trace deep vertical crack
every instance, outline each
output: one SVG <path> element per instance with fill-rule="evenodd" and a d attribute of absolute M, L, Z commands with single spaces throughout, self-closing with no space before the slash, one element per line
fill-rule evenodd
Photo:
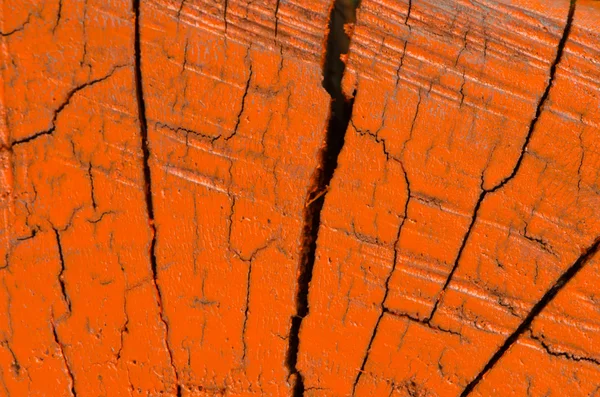
<path fill-rule="evenodd" d="M 521 148 L 520 155 L 515 164 L 511 173 L 493 187 L 488 189 L 483 188 L 484 182 L 482 177 L 481 193 L 476 203 L 471 220 L 460 246 L 452 268 L 440 292 L 437 297 L 430 314 L 426 320 L 429 323 L 437 311 L 439 304 L 455 273 L 459 265 L 463 253 L 479 214 L 480 207 L 488 194 L 493 193 L 504 187 L 510 181 L 516 176 L 522 164 L 525 154 L 528 150 L 530 141 L 534 133 L 539 119 L 547 101 L 550 91 L 553 85 L 557 68 L 562 58 L 565 46 L 570 33 L 577 1 L 571 0 L 569 9 L 563 33 L 559 42 L 555 58 L 550 68 L 548 81 L 537 105 L 535 113 L 530 123 L 527 134 Z"/>
<path fill-rule="evenodd" d="M 295 383 L 293 393 L 294 397 L 303 396 L 305 389 L 303 377 L 297 368 L 297 364 L 299 345 L 299 334 L 302 322 L 309 312 L 308 293 L 312 278 L 315 259 L 316 245 L 321 218 L 321 213 L 328 188 L 338 163 L 338 158 L 344 143 L 345 134 L 351 117 L 354 99 L 346 99 L 342 92 L 341 83 L 345 66 L 340 56 L 347 53 L 349 49 L 350 39 L 344 30 L 344 24 L 355 21 L 356 11 L 359 1 L 335 0 L 331 10 L 323 71 L 323 86 L 331 97 L 330 108 L 330 113 L 325 143 L 319 155 L 319 162 L 312 176 L 305 203 L 300 260 L 298 274 L 298 284 L 296 298 L 296 315 L 292 317 L 286 363 L 291 377 L 295 377 Z"/>
<path fill-rule="evenodd" d="M 599 251 L 600 245 L 600 237 L 598 237 L 589 248 L 586 249 L 582 254 L 557 280 L 552 286 L 533 307 L 529 313 L 514 332 L 509 336 L 484 367 L 465 388 L 460 397 L 465 397 L 469 395 L 481 381 L 486 373 L 490 371 L 517 340 L 523 334 L 528 330 L 535 319 L 552 301 L 557 295 L 579 272 L 594 256 Z"/>
<path fill-rule="evenodd" d="M 140 125 L 141 145 L 143 157 L 143 168 L 145 200 L 148 214 L 148 224 L 151 231 L 151 240 L 149 249 L 149 253 L 154 286 L 157 294 L 157 301 L 159 308 L 160 319 L 165 329 L 165 344 L 169 357 L 171 366 L 175 376 L 175 380 L 177 396 L 181 396 L 182 391 L 174 361 L 173 352 L 169 342 L 169 326 L 164 314 L 162 294 L 158 284 L 157 275 L 156 241 L 157 231 L 155 223 L 154 208 L 152 192 L 152 184 L 150 164 L 149 165 L 150 155 L 145 101 L 144 97 L 141 64 L 140 14 L 140 0 L 132 0 L 133 10 L 135 17 L 134 42 L 134 49 L 135 65 L 134 70 L 136 97 L 138 108 L 138 117 Z"/>

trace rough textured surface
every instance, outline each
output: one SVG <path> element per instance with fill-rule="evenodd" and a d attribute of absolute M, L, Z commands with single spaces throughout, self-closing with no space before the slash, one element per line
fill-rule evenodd
<path fill-rule="evenodd" d="M 599 132 L 594 118 L 599 106 L 597 67 L 590 43 L 598 40 L 591 29 L 599 10 L 597 3 L 583 2 L 572 20 L 569 1 L 537 2 L 365 1 L 360 5 L 343 86 L 347 95 L 357 90 L 353 113 L 337 170 L 325 202 L 309 299 L 311 310 L 300 336 L 300 367 L 311 395 L 458 395 L 475 379 L 562 274 L 592 245 L 599 235 L 598 152 L 591 142 Z M 584 326 L 575 319 L 574 328 Z M 514 367 L 521 377 L 523 368 Z"/>
<path fill-rule="evenodd" d="M 253 4 L 249 2 L 109 2 L 88 0 L 72 2 L 4 2 L 2 18 L 2 146 L 2 239 L 0 305 L 2 392 L 13 395 L 47 395 L 50 384 L 56 384 L 56 395 L 119 395 L 290 394 L 296 375 L 288 363 L 291 321 L 297 310 L 296 289 L 304 234 L 305 203 L 319 164 L 329 116 L 329 97 L 322 87 L 321 59 L 330 4 L 325 1 Z"/>
<path fill-rule="evenodd" d="M 329 7 L 327 1 L 271 3 L 232 2 L 215 5 L 213 1 L 202 2 L 144 1 L 140 11 L 143 86 L 148 126 L 149 158 L 156 233 L 156 277 L 163 305 L 162 317 L 169 330 L 167 340 L 177 381 L 192 392 L 211 392 L 288 395 L 294 383 L 287 364 L 291 318 L 296 312 L 296 291 L 302 244 L 305 204 L 327 127 L 329 97 L 322 88 L 320 60 Z"/>
<path fill-rule="evenodd" d="M 3 0 L 0 17 L 0 355 L 0 396 L 200 396 L 229 395 L 384 396 L 595 395 L 600 393 L 599 307 L 600 247 L 600 3 L 593 0 L 361 0 L 355 22 L 353 0 L 220 0 L 63 0 L 49 1 Z"/>

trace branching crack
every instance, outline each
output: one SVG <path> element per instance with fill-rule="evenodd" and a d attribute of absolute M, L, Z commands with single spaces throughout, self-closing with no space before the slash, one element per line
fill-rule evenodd
<path fill-rule="evenodd" d="M 600 236 L 582 254 L 557 280 L 552 286 L 533 307 L 529 313 L 513 333 L 504 342 L 484 367 L 466 387 L 460 397 L 465 397 L 469 395 L 481 381 L 487 372 L 491 370 L 509 349 L 518 339 L 522 335 L 528 330 L 533 322 L 537 317 L 553 300 L 557 295 L 579 272 L 594 256 L 599 251 L 600 245 Z"/>
<path fill-rule="evenodd" d="M 485 188 L 482 176 L 481 192 L 475 205 L 471 221 L 463 238 L 452 268 L 441 290 L 438 294 L 430 314 L 425 322 L 430 322 L 437 310 L 438 306 L 458 267 L 468 240 L 478 217 L 480 208 L 487 195 L 495 192 L 501 189 L 516 176 L 522 164 L 525 154 L 528 150 L 529 144 L 535 130 L 538 121 L 547 101 L 549 94 L 554 82 L 557 67 L 562 58 L 565 46 L 570 33 L 573 17 L 575 11 L 576 1 L 572 0 L 570 5 L 564 30 L 558 46 L 555 58 L 550 68 L 549 77 L 546 85 L 541 97 L 537 104 L 535 114 L 530 123 L 527 134 L 522 145 L 520 154 L 511 173 L 492 188 Z"/>
<path fill-rule="evenodd" d="M 296 314 L 292 317 L 288 345 L 286 364 L 289 370 L 289 379 L 295 378 L 293 397 L 304 396 L 305 388 L 303 378 L 297 367 L 299 344 L 299 334 L 302 322 L 309 312 L 308 295 L 315 260 L 316 244 L 321 218 L 321 213 L 328 188 L 338 163 L 338 158 L 344 143 L 345 134 L 351 117 L 355 94 L 347 101 L 342 92 L 341 82 L 345 66 L 339 55 L 348 53 L 350 40 L 344 28 L 345 22 L 354 22 L 358 2 L 352 1 L 335 0 L 331 10 L 323 71 L 323 85 L 331 97 L 331 106 L 325 144 L 319 155 L 319 162 L 312 176 L 305 203 L 303 227 L 298 275 L 298 282 L 296 298 Z"/>
<path fill-rule="evenodd" d="M 149 253 L 154 286 L 156 291 L 159 310 L 160 319 L 165 329 L 165 345 L 169 356 L 170 362 L 175 378 L 177 396 L 181 396 L 182 392 L 177 370 L 174 363 L 173 351 L 169 342 L 169 324 L 165 317 L 161 290 L 158 284 L 157 263 L 156 253 L 157 231 L 155 222 L 153 198 L 152 193 L 152 184 L 150 164 L 150 152 L 148 134 L 148 127 L 143 89 L 141 61 L 142 56 L 141 51 L 140 24 L 140 0 L 133 0 L 132 4 L 135 17 L 134 46 L 135 67 L 134 72 L 137 104 L 138 106 L 138 117 L 140 125 L 141 145 L 143 157 L 143 170 L 145 185 L 145 200 L 147 209 L 149 226 L 151 233 L 151 240 L 149 249 Z"/>

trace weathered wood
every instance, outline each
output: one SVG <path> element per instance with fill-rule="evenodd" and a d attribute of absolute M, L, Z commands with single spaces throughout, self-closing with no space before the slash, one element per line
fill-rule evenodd
<path fill-rule="evenodd" d="M 534 348 L 542 352 L 539 364 L 530 356 L 532 368 L 514 367 L 516 383 L 506 379 L 511 364 L 498 364 L 502 373 L 483 395 L 518 393 L 535 379 L 537 395 L 577 390 L 578 395 L 589 395 L 600 376 L 594 363 L 579 361 L 574 369 L 568 358 L 594 356 L 593 351 L 569 344 L 569 334 L 584 332 L 586 322 L 564 311 L 584 309 L 587 299 L 544 321 L 548 294 L 584 253 L 595 254 L 600 233 L 597 150 L 592 143 L 598 131 L 598 65 L 594 62 L 599 36 L 592 30 L 599 12 L 597 3 L 581 1 L 573 18 L 570 2 L 471 2 L 437 1 L 389 2 L 363 0 L 353 36 L 344 84 L 346 94 L 357 93 L 345 145 L 325 205 L 309 302 L 311 309 L 300 337 L 300 367 L 312 395 L 467 395 L 494 361 L 513 348 L 511 336 L 543 338 Z M 543 363 L 552 359 L 544 349 L 563 355 L 564 368 L 588 378 L 575 388 L 556 380 L 544 387 Z M 547 322 L 569 323 L 546 339 Z"/>

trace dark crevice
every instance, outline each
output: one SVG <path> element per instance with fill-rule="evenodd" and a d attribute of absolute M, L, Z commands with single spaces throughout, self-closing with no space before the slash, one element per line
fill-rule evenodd
<path fill-rule="evenodd" d="M 555 357 L 559 357 L 578 362 L 584 361 L 600 366 L 600 361 L 591 357 L 581 356 L 564 351 L 559 351 L 555 348 L 553 348 L 550 344 L 546 342 L 543 335 L 539 336 L 536 335 L 532 332 L 530 332 L 531 339 L 536 340 L 548 354 Z"/>
<path fill-rule="evenodd" d="M 240 109 L 237 115 L 236 123 L 234 127 L 233 131 L 230 136 L 225 137 L 225 141 L 227 141 L 234 137 L 237 133 L 245 107 L 246 103 L 247 96 L 250 88 L 250 85 L 253 73 L 252 65 L 250 62 L 249 68 L 249 72 L 244 91 L 242 98 Z"/>
<path fill-rule="evenodd" d="M 460 332 L 447 328 L 429 323 L 419 318 L 406 313 L 398 312 L 389 309 L 384 307 L 384 314 L 388 314 L 388 315 L 409 320 L 409 321 L 421 324 L 433 330 L 442 332 L 453 335 L 458 337 L 462 340 L 463 336 Z"/>
<path fill-rule="evenodd" d="M 157 301 L 159 308 L 160 319 L 165 329 L 165 344 L 169 357 L 171 366 L 174 373 L 177 393 L 177 396 L 181 396 L 181 386 L 179 382 L 178 373 L 174 363 L 173 351 L 169 343 L 169 326 L 164 314 L 163 302 L 161 290 L 158 284 L 156 249 L 157 233 L 157 229 L 155 223 L 154 208 L 152 192 L 152 184 L 150 164 L 150 154 L 148 134 L 148 127 L 143 89 L 141 62 L 140 14 L 140 0 L 133 0 L 132 4 L 135 17 L 134 42 L 134 53 L 135 63 L 134 72 L 136 96 L 138 108 L 138 117 L 140 125 L 141 145 L 143 160 L 144 192 L 148 216 L 148 223 L 151 233 L 151 239 L 149 252 L 153 282 L 157 296 Z"/>
<path fill-rule="evenodd" d="M 564 272 L 552 286 L 533 307 L 529 313 L 514 332 L 509 336 L 484 367 L 470 383 L 466 387 L 460 397 L 468 396 L 482 380 L 486 373 L 490 371 L 516 341 L 522 335 L 529 329 L 532 323 L 536 318 L 552 301 L 557 295 L 579 272 L 594 256 L 599 251 L 600 245 L 600 237 L 598 237 L 590 247 L 584 251 L 580 257 Z"/>
<path fill-rule="evenodd" d="M 227 34 L 228 26 L 227 16 L 228 6 L 228 0 L 225 0 L 224 3 L 223 10 L 223 14 L 224 28 L 225 34 Z M 133 0 L 136 1 L 138 0 Z"/>
<path fill-rule="evenodd" d="M 127 312 L 127 290 L 124 294 L 123 307 L 123 314 L 125 319 L 123 324 L 120 330 L 120 345 L 118 350 L 115 355 L 117 362 L 121 359 L 121 356 L 125 341 L 125 334 L 129 334 L 129 318 Z M 125 271 L 122 264 L 120 263 L 122 273 L 125 278 Z"/>
<path fill-rule="evenodd" d="M 278 29 L 279 19 L 278 15 L 280 4 L 280 0 L 277 0 L 276 3 L 274 14 L 275 22 L 274 33 L 276 38 L 278 35 Z"/>
<path fill-rule="evenodd" d="M 571 0 L 565 27 L 561 38 L 558 45 L 556 56 L 553 63 L 551 65 L 548 81 L 544 91 L 537 105 L 535 114 L 530 123 L 526 137 L 521 149 L 520 157 L 518 159 L 510 175 L 506 177 L 497 185 L 488 191 L 492 193 L 500 189 L 515 177 L 521 166 L 524 156 L 527 151 L 531 138 L 532 137 L 538 121 L 545 106 L 551 89 L 553 85 L 558 65 L 562 58 L 564 52 L 564 48 L 569 37 L 572 25 L 576 4 L 576 0 Z"/>
<path fill-rule="evenodd" d="M 408 140 L 404 142 L 402 150 L 404 152 L 405 149 L 408 142 L 412 140 L 413 136 L 414 129 L 417 121 L 422 101 L 422 92 L 420 88 L 418 91 L 418 99 L 417 101 L 415 113 L 413 118 L 411 122 L 411 126 L 409 132 L 409 138 Z"/>
<path fill-rule="evenodd" d="M 92 204 L 93 209 L 96 210 L 97 206 L 95 194 L 95 189 L 94 178 L 92 172 L 92 165 L 91 161 L 88 165 L 88 170 L 87 170 L 89 181 L 90 179 L 90 193 Z"/>
<path fill-rule="evenodd" d="M 62 0 L 59 0 L 58 6 L 57 15 L 56 21 L 53 27 L 52 32 L 54 34 L 59 25 L 62 18 Z"/>
<path fill-rule="evenodd" d="M 358 384 L 362 375 L 365 371 L 365 367 L 368 361 L 370 350 L 377 334 L 378 328 L 384 315 L 388 312 L 385 306 L 385 303 L 389 294 L 389 283 L 395 271 L 399 249 L 399 243 L 402 231 L 408 215 L 408 208 L 411 197 L 411 193 L 410 184 L 407 173 L 402 164 L 401 164 L 407 189 L 407 197 L 404 209 L 404 215 L 398 229 L 394 244 L 394 252 L 393 256 L 392 267 L 388 273 L 385 282 L 385 290 L 381 305 L 381 312 L 376 322 L 363 359 L 360 370 L 357 375 L 353 384 L 352 395 L 354 396 Z"/>
<path fill-rule="evenodd" d="M 45 135 L 52 135 L 55 129 L 54 124 L 50 129 L 43 131 L 35 133 L 27 137 L 12 142 L 11 148 L 18 145 L 27 143 Z"/>
<path fill-rule="evenodd" d="M 69 362 L 65 353 L 63 345 L 60 341 L 57 332 L 55 324 L 53 318 L 51 323 L 52 327 L 52 331 L 54 340 L 56 344 L 57 344 L 64 361 L 67 374 L 69 378 L 71 385 L 70 390 L 72 397 L 77 397 L 75 386 L 75 380 L 74 375 L 69 364 Z"/>
<path fill-rule="evenodd" d="M 13 34 L 24 30 L 26 26 L 30 23 L 31 18 L 31 14 L 28 14 L 28 15 L 25 21 L 19 26 L 10 31 L 4 32 L 0 32 L 0 37 L 7 37 L 12 35 Z"/>
<path fill-rule="evenodd" d="M 412 10 L 412 0 L 408 0 L 407 11 L 407 13 L 405 19 L 404 24 L 409 27 L 410 30 L 410 25 L 408 25 L 408 21 L 410 18 L 410 17 Z"/>
<path fill-rule="evenodd" d="M 436 312 L 439 304 L 459 265 L 463 253 L 479 214 L 479 210 L 483 202 L 488 194 L 493 193 L 501 189 L 516 176 L 522 164 L 525 154 L 528 150 L 529 144 L 546 103 L 551 89 L 553 85 L 557 68 L 562 58 L 565 46 L 570 33 L 576 4 L 576 0 L 571 0 L 566 22 L 562 36 L 559 42 L 555 58 L 550 68 L 549 77 L 546 85 L 541 97 L 537 104 L 535 114 L 530 123 L 527 134 L 522 145 L 520 154 L 510 174 L 493 187 L 488 189 L 484 188 L 484 179 L 482 175 L 482 189 L 474 209 L 470 224 L 464 236 L 462 241 L 452 268 L 445 282 L 441 291 L 438 295 L 427 321 L 428 322 L 432 319 Z"/>
<path fill-rule="evenodd" d="M 315 260 L 316 244 L 321 218 L 321 213 L 329 185 L 338 164 L 338 158 L 344 143 L 344 138 L 351 117 L 355 94 L 350 99 L 346 99 L 342 92 L 341 83 L 345 66 L 340 57 L 343 54 L 347 54 L 350 46 L 350 38 L 344 29 L 344 24 L 355 22 L 359 2 L 354 0 L 335 0 L 331 10 L 323 71 L 323 86 L 331 97 L 330 113 L 328 126 L 324 145 L 319 153 L 319 162 L 312 177 L 305 203 L 303 232 L 301 246 L 296 304 L 296 315 L 292 317 L 286 362 L 291 378 L 295 378 L 293 397 L 304 396 L 305 389 L 303 377 L 297 368 L 297 364 L 299 344 L 299 334 L 302 322 L 309 312 L 308 294 Z"/>
<path fill-rule="evenodd" d="M 61 292 L 64 300 L 67 305 L 69 314 L 71 313 L 72 308 L 71 301 L 67 292 L 66 287 L 64 280 L 65 264 L 64 257 L 61 240 L 60 233 L 58 229 L 52 229 L 54 230 L 57 246 L 61 268 L 58 276 L 58 280 L 61 288 Z"/>
<path fill-rule="evenodd" d="M 18 360 L 16 355 L 11 346 L 8 339 L 4 339 L 4 340 L 0 342 L 0 345 L 7 349 L 8 350 L 10 354 L 12 359 L 12 363 L 10 365 L 11 368 L 17 376 L 20 376 L 22 367 Z"/>
<path fill-rule="evenodd" d="M 56 128 L 56 123 L 59 115 L 70 103 L 75 94 L 84 89 L 91 86 L 106 80 L 112 76 L 116 71 L 129 65 L 117 65 L 106 75 L 79 85 L 68 92 L 65 99 L 54 112 L 54 114 L 51 122 L 51 126 L 48 130 L 37 132 L 27 137 L 17 140 L 11 142 L 10 147 L 11 148 L 15 146 L 27 143 L 36 139 L 41 136 L 48 135 L 52 135 Z"/>
<path fill-rule="evenodd" d="M 458 251 L 456 259 L 452 268 L 433 306 L 432 310 L 430 314 L 425 320 L 426 323 L 429 323 L 434 316 L 437 310 L 439 304 L 443 295 L 450 283 L 453 279 L 454 274 L 458 268 L 459 263 L 476 221 L 480 207 L 485 197 L 487 192 L 483 190 L 480 195 L 477 201 L 473 213 L 475 214 L 471 217 L 471 221 L 464 236 Z"/>
<path fill-rule="evenodd" d="M 244 319 L 242 329 L 242 342 L 243 346 L 242 363 L 245 367 L 246 360 L 247 348 L 246 338 L 247 324 L 249 316 L 250 302 L 250 289 L 252 273 L 252 260 L 249 260 L 248 263 L 247 282 L 246 299 L 245 304 Z"/>
<path fill-rule="evenodd" d="M 181 16 L 181 13 L 184 6 L 185 6 L 186 0 L 182 0 L 178 9 L 177 14 L 177 20 L 180 20 Z"/>

